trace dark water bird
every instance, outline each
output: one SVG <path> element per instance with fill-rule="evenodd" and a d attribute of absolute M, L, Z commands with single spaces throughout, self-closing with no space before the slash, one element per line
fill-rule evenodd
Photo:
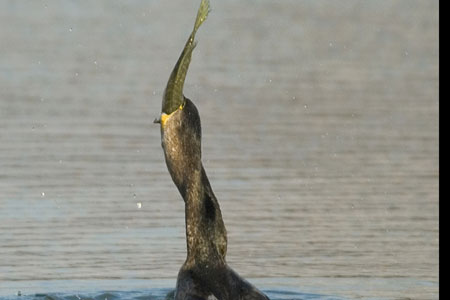
<path fill-rule="evenodd" d="M 240 276 L 226 264 L 227 236 L 218 201 L 215 196 L 201 161 L 201 126 L 199 113 L 194 103 L 183 95 L 183 87 L 193 51 L 196 45 L 195 35 L 199 27 L 206 19 L 210 9 L 208 0 L 202 0 L 197 15 L 194 28 L 170 76 L 163 96 L 161 117 L 154 122 L 160 123 L 162 147 L 164 151 L 165 159 L 169 172 L 185 203 L 185 216 L 187 251 L 187 257 L 178 274 L 175 295 L 175 300 L 189 300 L 216 299 L 220 300 L 269 299 L 265 295 Z"/>

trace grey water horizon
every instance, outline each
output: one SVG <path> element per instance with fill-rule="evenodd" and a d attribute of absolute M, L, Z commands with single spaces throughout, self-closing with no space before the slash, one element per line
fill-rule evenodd
<path fill-rule="evenodd" d="M 391 1 L 218 1 L 211 0 L 212 11 L 197 36 L 198 42 L 186 80 L 185 93 L 199 108 L 203 132 L 203 163 L 221 207 L 229 241 L 227 260 L 231 267 L 275 299 L 413 299 L 439 299 L 439 125 L 439 36 L 438 1 L 395 0 Z M 48 294 L 67 299 L 84 294 L 94 298 L 110 290 L 113 298 L 156 298 L 173 288 L 179 268 L 185 259 L 184 204 L 167 171 L 161 147 L 159 127 L 151 122 L 160 114 L 162 94 L 169 75 L 192 26 L 199 1 L 104 1 L 87 2 L 47 0 L 37 1 L 0 1 L 0 209 L 0 299 L 16 299 L 19 290 L 25 299 Z"/>

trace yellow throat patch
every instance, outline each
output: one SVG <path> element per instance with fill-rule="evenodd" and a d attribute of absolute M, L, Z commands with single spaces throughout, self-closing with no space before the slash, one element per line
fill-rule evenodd
<path fill-rule="evenodd" d="M 164 128 L 167 121 L 176 111 L 181 110 L 183 109 L 183 105 L 180 105 L 178 109 L 169 114 L 163 113 L 162 113 L 160 118 L 161 122 L 162 129 L 163 128 Z"/>

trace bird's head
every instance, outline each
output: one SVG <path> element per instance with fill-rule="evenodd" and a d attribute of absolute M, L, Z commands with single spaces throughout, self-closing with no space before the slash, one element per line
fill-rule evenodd
<path fill-rule="evenodd" d="M 180 190 L 187 178 L 191 177 L 193 172 L 201 170 L 201 130 L 200 117 L 197 109 L 191 100 L 183 97 L 183 100 L 179 106 L 174 106 L 170 109 L 170 105 L 163 105 L 162 113 L 159 120 L 155 120 L 156 123 L 160 123 L 161 133 L 161 142 L 168 168 L 173 180 Z"/>

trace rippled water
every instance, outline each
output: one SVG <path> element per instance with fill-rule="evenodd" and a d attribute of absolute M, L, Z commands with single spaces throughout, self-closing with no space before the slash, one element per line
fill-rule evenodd
<path fill-rule="evenodd" d="M 19 299 L 28 300 L 112 300 L 116 299 L 153 300 L 165 300 L 174 299 L 174 291 L 169 289 L 153 289 L 151 290 L 146 290 L 123 292 L 102 292 L 82 294 L 64 294 L 60 293 L 50 294 L 46 294 L 22 295 L 18 298 L 17 296 L 1 298 L 5 300 L 13 299 L 15 300 Z M 333 296 L 327 296 L 314 294 L 293 292 L 285 290 L 281 291 L 276 291 L 268 290 L 263 292 L 273 300 L 282 300 L 287 299 L 291 300 L 295 299 L 310 300 L 338 300 L 343 299 Z"/>
<path fill-rule="evenodd" d="M 146 288 L 142 289 L 119 291 L 113 290 L 105 291 L 89 292 L 53 293 L 36 293 L 27 295 L 23 294 L 19 291 L 16 295 L 2 297 L 1 300 L 63 300 L 112 300 L 116 299 L 151 300 L 165 300 L 174 299 L 174 288 L 156 288 L 150 289 Z M 284 288 L 283 290 L 271 289 L 263 290 L 272 300 L 283 300 L 287 299 L 291 300 L 295 299 L 302 300 L 343 300 L 343 298 L 327 295 L 305 292 L 301 292 L 292 289 Z M 148 280 L 145 284 L 149 284 Z M 136 284 L 134 281 L 132 285 Z M 159 283 L 153 282 L 157 285 Z M 128 285 L 131 282 L 127 282 Z"/>
<path fill-rule="evenodd" d="M 383 1 L 211 1 L 212 13 L 198 34 L 198 43 L 186 83 L 185 94 L 199 107 L 203 129 L 203 161 L 220 204 L 229 237 L 228 264 L 275 299 L 437 299 L 439 283 L 438 178 L 438 86 L 438 1 L 389 0 Z M 191 29 L 199 1 L 26 1 L 2 0 L 0 10 L 0 299 L 17 299 L 17 290 L 28 298 L 43 298 L 35 294 L 51 294 L 53 298 L 74 299 L 78 296 L 97 298 L 160 298 L 174 286 L 176 275 L 185 258 L 184 205 L 165 167 L 158 127 L 151 123 L 159 113 L 162 93 L 170 72 Z"/>

